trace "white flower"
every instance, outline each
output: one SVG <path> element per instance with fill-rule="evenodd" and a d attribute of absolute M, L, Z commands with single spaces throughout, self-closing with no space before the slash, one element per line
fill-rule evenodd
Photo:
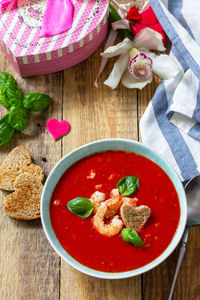
<path fill-rule="evenodd" d="M 152 59 L 142 52 L 139 52 L 136 48 L 132 48 L 130 52 L 129 53 L 130 60 L 128 66 L 128 70 L 132 76 L 136 79 L 142 79 L 146 80 L 150 78 L 152 73 L 152 63 L 153 65 Z"/>
<path fill-rule="evenodd" d="M 145 28 L 138 33 L 132 42 L 127 37 L 120 43 L 114 46 L 107 48 L 101 56 L 108 58 L 120 55 L 119 59 L 115 63 L 112 71 L 108 78 L 104 83 L 109 86 L 113 89 L 116 88 L 121 79 L 123 85 L 128 88 L 137 88 L 141 89 L 145 86 L 152 81 L 152 72 L 156 73 L 160 77 L 163 79 L 169 79 L 174 77 L 178 74 L 179 70 L 178 66 L 175 64 L 174 60 L 167 55 L 161 55 L 157 56 L 156 54 L 149 52 L 149 50 L 153 50 L 164 51 L 165 49 L 162 42 L 162 36 L 157 32 L 149 28 Z"/>

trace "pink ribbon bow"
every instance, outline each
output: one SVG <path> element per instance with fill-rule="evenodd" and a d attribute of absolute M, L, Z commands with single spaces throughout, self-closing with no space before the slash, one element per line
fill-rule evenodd
<path fill-rule="evenodd" d="M 40 33 L 40 37 L 44 37 L 51 36 L 61 33 L 71 28 L 73 20 L 74 6 L 71 0 L 48 0 L 47 6 L 43 17 L 43 21 Z M 1 0 L 0 5 L 4 5 L 16 0 Z"/>

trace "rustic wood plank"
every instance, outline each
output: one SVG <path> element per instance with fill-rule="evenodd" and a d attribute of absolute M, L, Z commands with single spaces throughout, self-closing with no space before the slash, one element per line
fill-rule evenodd
<path fill-rule="evenodd" d="M 117 89 L 112 91 L 111 89 L 103 85 L 103 82 L 107 77 L 110 72 L 113 65 L 113 60 L 109 61 L 105 71 L 99 80 L 99 89 L 93 88 L 93 83 L 98 72 L 100 61 L 100 53 L 103 49 L 103 45 L 95 54 L 86 61 L 75 67 L 64 72 L 64 80 L 65 84 L 64 89 L 63 112 L 63 117 L 71 123 L 71 132 L 63 140 L 63 155 L 83 144 L 99 139 L 116 137 L 138 139 L 137 124 L 137 92 L 132 90 L 126 89 L 121 86 Z M 141 283 L 140 276 L 124 280 L 103 280 L 87 276 L 73 269 L 63 261 L 61 263 L 61 300 L 68 299 L 78 299 L 82 300 L 101 299 L 107 300 L 118 299 L 141 299 Z"/>
<path fill-rule="evenodd" d="M 174 300 L 182 299 L 183 300 L 191 299 L 200 300 L 200 283 L 199 279 L 200 269 L 200 238 L 199 240 L 200 232 L 200 226 L 194 226 L 190 229 L 188 242 L 186 248 L 186 252 L 180 271 L 175 288 L 174 295 Z M 176 251 L 175 259 L 173 262 L 172 274 L 171 278 L 173 276 L 177 259 L 178 251 Z"/>
<path fill-rule="evenodd" d="M 174 300 L 200 299 L 200 285 L 199 281 L 200 263 L 200 240 L 199 242 L 200 226 L 195 227 L 191 228 L 185 256 L 179 273 L 174 292 L 173 299 Z M 151 271 L 143 275 L 143 290 L 144 300 L 152 299 L 159 300 L 167 300 L 168 298 L 176 266 L 179 249 L 177 246 L 177 249 L 160 265 Z"/>
<path fill-rule="evenodd" d="M 0 229 L 0 287 L 0 299 L 4 300 L 47 299 L 59 299 L 59 268 L 60 260 L 49 244 L 43 232 L 40 220 L 25 222 L 12 219 L 6 216 L 2 210 L 2 206 L 6 193 L 0 191 Z M 32 155 L 34 162 L 43 167 L 47 176 L 53 165 L 61 158 L 61 140 L 55 143 L 46 132 L 45 127 L 46 121 L 51 117 L 61 118 L 62 112 L 62 73 L 52 74 L 54 75 L 39 76 L 35 78 L 23 79 L 19 77 L 5 58 L 3 53 L 0 51 L 0 70 L 9 72 L 16 78 L 21 88 L 26 92 L 37 91 L 49 94 L 53 100 L 50 107 L 45 112 L 39 113 L 32 113 L 28 126 L 23 133 L 16 133 L 11 142 L 0 149 L 0 163 L 13 148 L 18 145 L 24 145 L 29 149 Z M 5 112 L 1 105 L 0 111 L 1 115 Z M 45 156 L 47 163 L 41 159 Z"/>

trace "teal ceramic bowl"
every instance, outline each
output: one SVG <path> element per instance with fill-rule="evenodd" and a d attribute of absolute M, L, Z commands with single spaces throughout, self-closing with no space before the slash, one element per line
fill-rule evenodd
<path fill-rule="evenodd" d="M 107 279 L 116 279 L 132 277 L 143 273 L 155 267 L 165 260 L 173 251 L 179 243 L 185 228 L 187 215 L 187 207 L 186 198 L 183 186 L 179 178 L 174 170 L 162 156 L 140 143 L 131 140 L 123 139 L 104 139 L 106 140 L 101 140 L 84 145 L 66 155 L 55 165 L 47 179 L 43 190 L 41 202 L 41 218 L 44 231 L 51 245 L 60 257 L 76 269 L 91 276 Z M 178 194 L 179 198 L 181 213 L 179 224 L 175 234 L 171 242 L 163 253 L 153 261 L 142 267 L 131 271 L 116 273 L 110 273 L 93 270 L 81 264 L 70 256 L 63 248 L 59 242 L 52 228 L 51 224 L 49 207 L 52 194 L 56 185 L 63 174 L 70 166 L 79 160 L 89 155 L 106 150 L 123 150 L 138 153 L 150 159 L 162 168 L 172 180 Z"/>

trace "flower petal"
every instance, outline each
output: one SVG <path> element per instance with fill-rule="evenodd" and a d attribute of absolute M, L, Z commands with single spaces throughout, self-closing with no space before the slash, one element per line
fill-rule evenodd
<path fill-rule="evenodd" d="M 136 88 L 141 89 L 145 87 L 149 82 L 150 84 L 152 80 L 152 76 L 147 80 L 146 81 L 138 80 L 132 77 L 128 70 L 123 74 L 122 79 L 122 83 L 125 87 L 130 88 Z"/>
<path fill-rule="evenodd" d="M 166 49 L 163 44 L 162 39 L 163 38 L 161 34 L 154 30 L 149 28 L 145 28 L 141 30 L 140 30 L 138 34 L 135 37 L 133 41 L 134 46 L 138 48 L 144 48 L 152 50 L 165 51 Z"/>
<path fill-rule="evenodd" d="M 112 57 L 124 54 L 128 52 L 133 46 L 133 42 L 127 38 L 126 37 L 123 41 L 114 46 L 112 46 L 106 49 L 101 55 L 104 57 Z"/>
<path fill-rule="evenodd" d="M 180 68 L 170 56 L 165 54 L 164 56 L 164 54 L 157 56 L 156 54 L 152 53 L 148 53 L 148 56 L 153 60 L 152 71 L 157 74 L 160 78 L 164 79 L 168 79 L 176 77 L 177 74 L 182 71 Z"/>
<path fill-rule="evenodd" d="M 130 30 L 130 25 L 128 20 L 119 20 L 111 23 L 112 27 L 114 30 L 121 29 L 126 29 Z"/>
<path fill-rule="evenodd" d="M 158 20 L 151 6 L 148 6 L 150 7 L 146 9 L 141 13 L 142 19 L 142 21 L 140 23 L 146 26 L 150 25 L 154 25 L 154 24 L 158 23 Z"/>
<path fill-rule="evenodd" d="M 106 85 L 112 88 L 112 89 L 116 88 L 120 81 L 123 74 L 125 70 L 127 70 L 129 59 L 129 57 L 128 52 L 127 54 L 121 55 L 114 65 L 113 69 L 108 78 L 104 83 Z"/>
<path fill-rule="evenodd" d="M 146 53 L 140 52 L 139 52 L 131 58 L 130 62 L 129 60 L 128 69 L 129 73 L 135 78 L 144 81 L 148 79 L 152 76 L 152 64 L 153 64 L 152 60 Z M 130 57 L 130 52 L 129 55 Z"/>
<path fill-rule="evenodd" d="M 140 1 L 131 1 L 130 3 L 124 4 L 119 4 L 119 6 L 118 6 L 120 10 L 118 11 L 122 11 L 124 18 L 132 6 L 136 6 L 139 10 L 139 11 L 143 8 L 144 4 L 141 2 L 140 4 Z"/>

